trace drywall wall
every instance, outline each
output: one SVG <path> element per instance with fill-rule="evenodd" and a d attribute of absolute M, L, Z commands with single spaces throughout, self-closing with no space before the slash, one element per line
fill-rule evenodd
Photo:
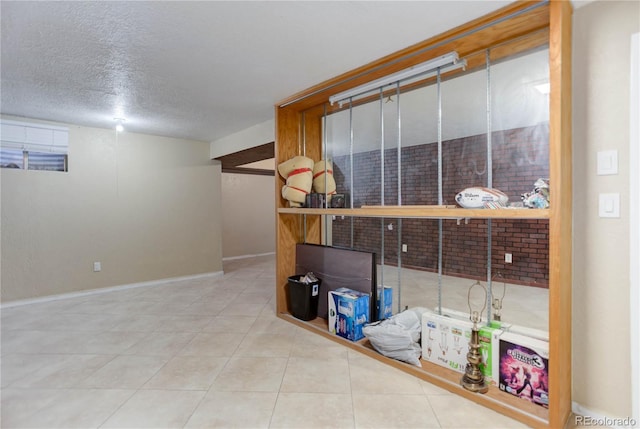
<path fill-rule="evenodd" d="M 574 11 L 573 92 L 574 231 L 573 344 L 573 400 L 581 407 L 608 417 L 626 417 L 631 415 L 630 343 L 629 288 L 629 166 L 626 161 L 629 157 L 629 142 L 630 46 L 631 34 L 640 31 L 640 3 L 624 1 L 596 1 Z M 619 170 L 618 175 L 596 176 L 596 153 L 603 150 L 618 150 Z M 598 214 L 598 193 L 620 193 L 621 218 L 600 218 Z"/>
<path fill-rule="evenodd" d="M 210 158 L 214 159 L 219 157 L 225 155 L 243 150 L 271 142 L 275 141 L 275 121 L 272 119 L 269 120 L 210 143 Z"/>
<path fill-rule="evenodd" d="M 81 127 L 71 125 L 69 131 L 69 173 L 1 169 L 2 285 L 2 302 L 202 273 L 222 271 L 220 192 L 220 164 L 209 159 L 209 143 L 129 133 L 116 134 L 114 130 Z M 101 261 L 102 271 L 93 273 L 94 261 Z"/>
<path fill-rule="evenodd" d="M 631 337 L 631 343 L 632 369 L 631 373 L 633 418 L 640 421 L 640 360 L 632 358 L 640 355 L 640 315 L 637 311 L 640 307 L 640 266 L 637 262 L 640 258 L 640 171 L 635 167 L 640 166 L 640 120 L 630 120 L 630 158 L 628 162 L 630 166 L 630 250 L 629 259 L 631 267 L 630 278 L 630 287 Z M 640 31 L 632 36 L 631 49 L 631 87 L 630 118 L 640 118 Z"/>
<path fill-rule="evenodd" d="M 223 173 L 222 178 L 222 224 L 223 258 L 253 255 L 275 252 L 275 201 L 273 197 L 274 183 L 274 177 L 270 176 Z M 271 161 L 271 168 L 273 168 L 273 161 Z"/>

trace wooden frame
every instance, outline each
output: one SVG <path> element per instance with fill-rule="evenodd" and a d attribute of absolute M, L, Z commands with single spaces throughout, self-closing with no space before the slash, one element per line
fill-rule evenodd
<path fill-rule="evenodd" d="M 216 158 L 214 159 L 221 161 L 222 167 L 222 173 L 248 174 L 253 175 L 261 175 L 274 176 L 275 174 L 274 170 L 258 169 L 254 168 L 240 167 L 243 165 L 272 158 L 274 157 L 274 150 L 275 142 L 271 142 L 259 146 L 243 150 Z"/>
<path fill-rule="evenodd" d="M 572 253 L 571 114 L 571 5 L 569 1 L 534 2 L 522 0 L 493 13 L 295 94 L 276 105 L 276 144 L 275 149 L 276 165 L 300 153 L 317 160 L 321 158 L 322 119 L 329 96 L 454 50 L 464 57 L 483 52 L 487 47 L 500 46 L 491 54 L 502 58 L 524 51 L 537 44 L 548 43 L 550 59 L 550 149 L 551 208 L 547 210 L 508 209 L 486 210 L 470 210 L 436 207 L 391 207 L 348 209 L 290 209 L 280 193 L 284 180 L 277 176 L 275 183 L 276 207 L 276 280 L 277 314 L 282 318 L 389 364 L 400 369 L 535 427 L 563 428 L 571 413 L 571 291 L 572 285 L 571 262 Z M 323 320 L 301 322 L 287 313 L 285 287 L 287 278 L 295 269 L 295 243 L 321 243 L 322 215 L 410 218 L 532 218 L 549 219 L 549 351 L 550 355 L 549 388 L 550 403 L 548 411 L 495 390 L 487 395 L 472 394 L 459 386 L 458 376 L 423 362 L 425 370 L 386 358 L 371 349 L 366 341 L 352 343 L 328 333 Z M 472 68 L 484 66 L 474 62 Z"/>

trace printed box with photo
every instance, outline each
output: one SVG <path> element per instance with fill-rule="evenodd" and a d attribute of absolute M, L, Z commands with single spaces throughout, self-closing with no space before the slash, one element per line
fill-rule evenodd
<path fill-rule="evenodd" d="M 328 293 L 328 326 L 330 332 L 352 341 L 356 341 L 365 338 L 362 329 L 365 324 L 369 322 L 369 308 L 370 298 L 368 294 L 345 288 L 340 288 Z"/>
<path fill-rule="evenodd" d="M 505 333 L 500 337 L 499 372 L 499 386 L 501 390 L 541 406 L 548 408 L 549 402 L 548 380 L 549 376 L 548 371 L 549 360 L 548 342 L 510 333 Z"/>

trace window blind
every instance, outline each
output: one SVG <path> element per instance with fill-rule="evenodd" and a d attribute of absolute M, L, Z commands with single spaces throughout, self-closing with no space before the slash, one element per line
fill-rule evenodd
<path fill-rule="evenodd" d="M 69 136 L 67 127 L 56 126 L 45 124 L 23 122 L 6 120 L 0 120 L 0 146 L 4 149 L 11 149 L 32 152 L 67 154 Z"/>

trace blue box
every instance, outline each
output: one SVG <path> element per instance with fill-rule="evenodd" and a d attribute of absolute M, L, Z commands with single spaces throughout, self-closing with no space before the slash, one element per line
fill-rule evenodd
<path fill-rule="evenodd" d="M 384 300 L 384 309 L 380 297 L 380 291 L 378 291 L 378 301 L 377 305 L 378 313 L 378 320 L 383 320 L 389 318 L 393 315 L 392 307 L 393 297 L 393 291 L 392 287 L 388 286 L 384 286 L 384 290 L 383 294 Z"/>
<path fill-rule="evenodd" d="M 357 341 L 365 337 L 362 330 L 365 324 L 369 323 L 369 310 L 370 298 L 368 294 L 345 288 L 341 288 L 328 292 L 329 322 L 328 324 L 330 332 L 352 341 Z"/>

